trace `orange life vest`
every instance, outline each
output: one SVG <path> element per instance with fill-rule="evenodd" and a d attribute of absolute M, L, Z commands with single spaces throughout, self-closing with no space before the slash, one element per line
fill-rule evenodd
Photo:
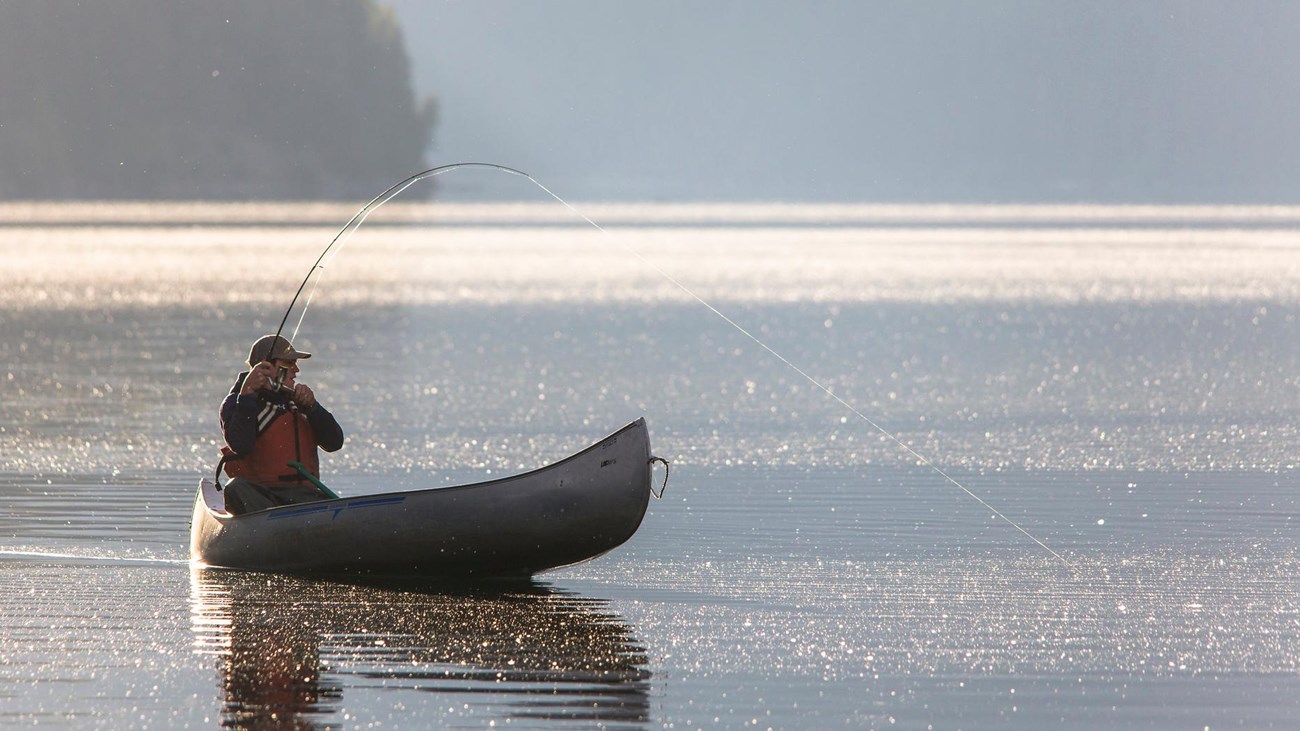
<path fill-rule="evenodd" d="M 229 478 L 240 477 L 262 485 L 298 484 L 306 480 L 287 462 L 298 461 L 314 476 L 319 478 L 319 455 L 313 429 L 306 416 L 295 410 L 286 410 L 277 414 L 265 428 L 258 433 L 252 451 L 244 456 L 236 455 L 228 446 L 221 449 L 226 459 L 224 470 Z"/>

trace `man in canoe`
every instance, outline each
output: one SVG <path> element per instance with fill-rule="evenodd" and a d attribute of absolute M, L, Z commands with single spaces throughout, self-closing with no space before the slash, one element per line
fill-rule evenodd
<path fill-rule="evenodd" d="M 285 337 L 267 334 L 252 345 L 248 359 L 249 371 L 241 372 L 221 405 L 220 418 L 226 445 L 222 450 L 226 473 L 231 479 L 224 489 L 227 510 L 232 513 L 244 513 L 287 504 L 335 498 L 319 481 L 319 448 L 331 453 L 343 447 L 344 435 L 334 416 L 318 402 L 311 388 L 296 381 L 299 360 L 311 357 L 309 353 L 297 351 Z"/>

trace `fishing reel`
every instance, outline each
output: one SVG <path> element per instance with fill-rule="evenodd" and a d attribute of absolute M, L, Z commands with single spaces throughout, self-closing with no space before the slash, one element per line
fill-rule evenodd
<path fill-rule="evenodd" d="M 288 374 L 288 368 L 284 366 L 278 366 L 275 378 L 272 381 L 270 389 L 277 394 L 282 390 L 288 390 L 284 383 L 283 383 Z"/>
<path fill-rule="evenodd" d="M 275 377 L 269 381 L 266 385 L 258 389 L 259 391 L 273 395 L 283 392 L 292 392 L 292 389 L 284 384 L 284 380 L 287 378 L 289 370 L 286 366 L 277 366 Z"/>

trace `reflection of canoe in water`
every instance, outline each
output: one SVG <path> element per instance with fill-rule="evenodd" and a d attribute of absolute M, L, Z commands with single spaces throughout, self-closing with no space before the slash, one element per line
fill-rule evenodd
<path fill-rule="evenodd" d="M 557 463 L 527 473 L 478 484 L 364 496 L 283 506 L 236 516 L 224 511 L 224 498 L 209 479 L 202 482 L 195 505 L 191 527 L 190 559 L 203 565 L 266 571 L 399 576 L 523 576 L 596 557 L 622 544 L 634 534 L 643 519 L 651 492 L 651 459 L 645 419 L 639 419 L 609 437 Z"/>
<path fill-rule="evenodd" d="M 542 719 L 555 719 L 565 728 L 645 724 L 649 716 L 650 671 L 646 654 L 630 625 L 610 609 L 607 601 L 559 591 L 535 582 L 438 584 L 437 589 L 404 583 L 364 584 L 198 569 L 191 572 L 191 622 L 195 651 L 216 657 L 221 674 L 223 726 L 243 728 L 333 728 L 347 718 L 350 726 L 365 726 L 368 713 L 382 718 L 400 704 L 402 717 L 420 720 L 419 726 L 484 728 L 505 718 L 535 728 Z"/>

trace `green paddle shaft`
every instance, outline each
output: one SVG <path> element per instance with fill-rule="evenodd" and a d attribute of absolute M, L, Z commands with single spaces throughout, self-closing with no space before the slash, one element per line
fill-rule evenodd
<path fill-rule="evenodd" d="M 304 478 L 312 483 L 331 498 L 336 499 L 340 497 L 307 470 L 305 466 L 301 463 L 296 461 L 291 461 L 286 464 L 293 468 Z"/>

